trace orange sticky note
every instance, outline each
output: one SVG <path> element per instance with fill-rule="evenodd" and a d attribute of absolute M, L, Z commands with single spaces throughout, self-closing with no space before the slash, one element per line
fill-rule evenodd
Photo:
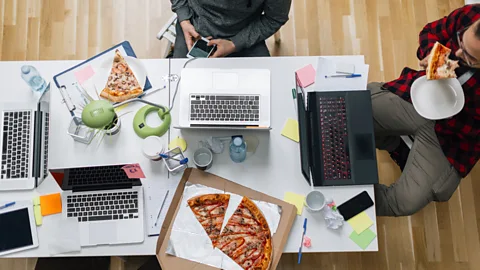
<path fill-rule="evenodd" d="M 62 204 L 60 192 L 55 194 L 52 194 L 48 195 L 40 196 L 40 200 L 41 210 L 42 216 L 44 216 L 61 213 L 62 211 Z"/>

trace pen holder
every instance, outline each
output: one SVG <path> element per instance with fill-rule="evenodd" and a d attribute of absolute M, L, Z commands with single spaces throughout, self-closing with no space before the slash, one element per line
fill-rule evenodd
<path fill-rule="evenodd" d="M 180 147 L 176 147 L 176 148 L 170 150 L 164 153 L 166 155 L 172 158 L 164 158 L 162 159 L 166 166 L 169 172 L 173 174 L 177 174 L 177 173 L 182 171 L 188 167 L 188 164 L 181 164 L 179 160 L 184 160 L 185 158 L 184 154 Z"/>
<path fill-rule="evenodd" d="M 75 141 L 86 144 L 90 144 L 94 136 L 94 130 L 84 125 L 80 117 L 74 117 L 71 121 L 68 129 L 67 132 Z"/>

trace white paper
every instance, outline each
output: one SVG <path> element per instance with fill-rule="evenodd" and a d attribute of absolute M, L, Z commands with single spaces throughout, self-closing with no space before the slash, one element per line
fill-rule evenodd
<path fill-rule="evenodd" d="M 165 219 L 165 217 L 174 194 L 169 193 L 167 197 L 168 189 L 155 189 L 149 186 L 144 187 L 145 208 L 147 224 L 147 236 L 155 236 L 159 235 L 162 226 Z M 160 217 L 158 215 L 161 208 Z M 164 199 L 165 203 L 163 205 Z M 165 195 L 167 198 L 165 199 Z"/>
<path fill-rule="evenodd" d="M 175 219 L 172 229 L 166 253 L 171 255 L 208 265 L 222 269 L 242 269 L 239 265 L 218 249 L 213 247 L 211 241 L 206 232 L 193 213 L 187 203 L 190 198 L 200 195 L 209 194 L 230 194 L 229 204 L 226 210 L 224 222 L 222 226 L 222 230 L 242 200 L 243 196 L 226 192 L 202 185 L 187 183 L 183 195 L 179 210 Z M 264 215 L 270 228 L 272 235 L 277 231 L 281 215 L 281 208 L 277 205 L 261 201 L 252 201 L 257 205 Z"/>
<path fill-rule="evenodd" d="M 326 78 L 325 76 L 333 75 L 337 74 L 336 71 L 336 61 L 332 59 L 328 59 L 323 57 L 319 57 L 317 65 L 315 85 L 314 86 L 314 90 L 325 91 L 333 91 L 362 90 L 366 90 L 368 79 L 369 65 L 361 64 L 355 64 L 355 74 L 361 74 L 361 77 L 351 78 L 345 78 L 341 77 L 335 78 Z"/>
<path fill-rule="evenodd" d="M 80 239 L 79 221 L 75 218 L 62 218 L 59 222 L 55 223 L 54 231 L 55 233 L 53 239 L 52 237 L 48 246 L 50 255 L 54 255 L 67 253 L 74 252 L 81 252 Z"/>

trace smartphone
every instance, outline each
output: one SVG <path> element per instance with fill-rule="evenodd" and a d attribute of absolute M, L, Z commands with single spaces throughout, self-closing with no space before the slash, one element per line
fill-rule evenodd
<path fill-rule="evenodd" d="M 209 46 L 208 45 L 209 40 L 205 38 L 202 37 L 202 38 L 196 41 L 190 51 L 188 52 L 187 57 L 190 58 L 208 58 L 214 51 L 217 45 Z"/>
<path fill-rule="evenodd" d="M 374 205 L 374 203 L 366 191 L 364 191 L 352 198 L 346 202 L 338 206 L 337 208 L 344 218 L 345 222 L 360 213 L 364 211 L 370 207 Z"/>

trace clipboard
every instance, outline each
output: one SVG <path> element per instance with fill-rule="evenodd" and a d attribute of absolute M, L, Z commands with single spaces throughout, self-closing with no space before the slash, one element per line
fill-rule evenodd
<path fill-rule="evenodd" d="M 131 45 L 128 41 L 124 41 L 86 60 L 81 63 L 66 70 L 54 76 L 53 79 L 55 84 L 59 89 L 64 87 L 70 98 L 74 104 L 81 104 L 82 97 L 75 88 L 74 83 L 78 81 L 75 73 L 80 71 L 90 66 L 94 66 L 98 65 L 103 62 L 106 58 L 108 53 L 114 50 L 119 49 L 121 54 L 137 58 L 136 55 Z M 144 89 L 144 93 L 153 87 L 152 86 L 147 76 L 145 82 Z"/>

